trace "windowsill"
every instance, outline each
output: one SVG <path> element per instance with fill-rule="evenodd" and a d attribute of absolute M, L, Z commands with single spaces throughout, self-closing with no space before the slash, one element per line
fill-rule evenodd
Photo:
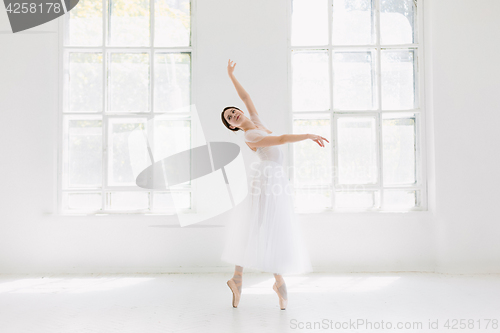
<path fill-rule="evenodd" d="M 54 214 L 52 215 L 65 216 L 125 216 L 129 215 L 142 216 L 175 216 L 178 214 L 174 213 L 156 213 L 134 212 L 109 212 L 97 213 L 75 212 L 62 212 L 60 213 Z"/>
<path fill-rule="evenodd" d="M 334 215 L 365 215 L 374 216 L 383 214 L 384 215 L 405 215 L 428 216 L 434 216 L 434 212 L 427 210 L 422 210 L 400 211 L 378 210 L 365 211 L 367 210 L 352 211 L 354 210 L 339 210 L 335 211 L 327 209 L 329 210 L 321 210 L 301 211 L 297 211 L 296 214 L 299 215 L 329 216 Z"/>
<path fill-rule="evenodd" d="M 327 215 L 378 215 L 382 214 L 393 215 L 423 215 L 434 216 L 434 212 L 427 210 L 397 211 L 379 210 L 381 211 L 363 211 L 341 210 L 334 211 L 332 210 L 312 210 L 310 211 L 300 211 L 294 212 L 298 215 L 312 215 L 316 216 Z M 70 212 L 62 212 L 64 213 L 55 214 L 53 215 L 66 216 L 125 216 L 129 215 L 142 216 L 175 216 L 178 214 L 174 212 L 159 213 L 131 212 L 106 212 L 100 213 Z M 194 213 L 186 213 L 189 214 L 196 214 Z"/>

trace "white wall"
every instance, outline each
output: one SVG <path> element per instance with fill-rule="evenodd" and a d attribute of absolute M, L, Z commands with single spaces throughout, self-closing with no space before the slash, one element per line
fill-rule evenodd
<path fill-rule="evenodd" d="M 500 226 L 495 218 L 499 184 L 497 151 L 500 131 L 495 130 L 499 116 L 500 69 L 496 57 L 500 50 L 498 40 L 500 5 L 496 0 L 427 0 L 425 21 L 426 59 L 427 140 L 430 211 L 405 214 L 361 214 L 299 215 L 315 271 L 425 271 L 477 273 L 500 272 Z M 55 214 L 58 79 L 57 26 L 55 21 L 22 33 L 11 34 L 3 7 L 0 17 L 0 57 L 0 107 L 3 123 L 0 139 L 2 186 L 0 194 L 0 274 L 21 273 L 45 274 L 72 273 L 216 271 L 231 271 L 233 266 L 220 261 L 224 236 L 223 225 L 236 215 L 229 212 L 193 227 L 179 228 L 176 216 L 59 216 Z M 241 143 L 246 161 L 254 158 L 244 144 L 240 133 L 236 136 L 225 129 L 220 120 L 220 111 L 227 105 L 243 106 L 227 76 L 226 68 L 228 57 L 237 62 L 236 76 L 252 96 L 256 106 L 275 133 L 287 132 L 287 85 L 286 1 L 203 0 L 197 2 L 197 52 L 194 64 L 195 102 L 205 125 L 206 136 L 213 140 L 225 140 Z"/>
<path fill-rule="evenodd" d="M 431 33 L 433 96 L 433 106 L 435 135 L 436 203 L 437 264 L 442 271 L 500 271 L 500 227 L 498 210 L 500 178 L 499 172 L 500 168 L 499 150 L 500 134 L 498 127 L 500 120 L 500 64 L 498 56 L 500 52 L 500 22 L 498 18 L 500 11 L 500 2 L 493 0 L 486 1 L 442 0 L 433 2 L 429 17 Z"/>

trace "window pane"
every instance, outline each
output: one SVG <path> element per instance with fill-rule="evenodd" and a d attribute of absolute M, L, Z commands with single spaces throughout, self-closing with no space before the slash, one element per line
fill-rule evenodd
<path fill-rule="evenodd" d="M 76 112 L 102 112 L 103 84 L 103 58 L 102 53 L 69 53 L 69 70 L 70 74 L 69 79 L 69 111 Z"/>
<path fill-rule="evenodd" d="M 331 191 L 323 189 L 294 189 L 294 209 L 298 212 L 308 212 L 321 211 L 325 209 L 331 208 Z"/>
<path fill-rule="evenodd" d="M 191 58 L 189 53 L 155 53 L 155 112 L 173 111 L 179 108 L 190 105 L 191 65 Z"/>
<path fill-rule="evenodd" d="M 103 44 L 102 39 L 103 34 L 102 31 L 103 24 L 102 23 L 102 0 L 79 0 L 78 5 L 69 11 L 69 18 L 66 44 L 73 46 L 98 46 Z"/>
<path fill-rule="evenodd" d="M 364 110 L 373 109 L 374 104 L 374 52 L 333 52 L 333 100 L 335 109 L 352 110 Z"/>
<path fill-rule="evenodd" d="M 63 141 L 65 157 L 63 172 L 63 186 L 67 188 L 78 188 L 101 187 L 102 177 L 102 120 L 98 117 L 82 117 L 66 116 L 64 119 L 64 134 L 65 138 Z"/>
<path fill-rule="evenodd" d="M 292 63 L 293 83 L 292 87 L 293 111 L 321 111 L 330 109 L 330 89 L 328 69 L 328 56 L 327 52 L 322 51 L 320 52 L 292 52 Z"/>
<path fill-rule="evenodd" d="M 156 192 L 154 195 L 154 206 L 153 211 L 171 211 L 175 212 L 176 209 L 189 209 L 191 206 L 191 202 L 190 197 L 191 193 L 186 191 L 180 192 L 172 192 L 172 194 L 167 192 Z M 179 200 L 177 201 L 182 203 L 180 207 L 176 207 L 172 197 L 174 194 Z"/>
<path fill-rule="evenodd" d="M 142 165 L 150 163 L 148 152 L 144 148 L 143 143 L 128 139 L 132 131 L 140 126 L 145 131 L 147 136 L 146 119 L 132 118 L 109 118 L 108 141 L 108 185 L 113 186 L 123 185 L 126 186 L 136 186 L 136 180 L 134 175 L 132 162 Z M 130 156 L 134 156 L 134 160 L 131 160 Z"/>
<path fill-rule="evenodd" d="M 110 0 L 110 5 L 109 40 L 109 45 L 118 46 L 149 46 L 150 42 L 150 15 L 149 0 Z"/>
<path fill-rule="evenodd" d="M 407 209 L 415 206 L 416 198 L 416 191 L 412 190 L 384 190 L 383 208 L 394 209 Z"/>
<path fill-rule="evenodd" d="M 372 0 L 333 0 L 332 38 L 332 43 L 339 45 L 362 45 L 373 44 L 375 41 L 374 26 L 374 17 L 372 7 Z"/>
<path fill-rule="evenodd" d="M 382 108 L 388 110 L 395 110 L 414 109 L 415 88 L 416 84 L 414 78 L 414 50 L 404 50 L 400 51 L 381 51 L 382 93 Z"/>
<path fill-rule="evenodd" d="M 327 185 L 332 183 L 331 175 L 332 173 L 331 162 L 331 146 L 325 141 L 325 148 L 319 146 L 316 142 L 309 140 L 299 141 L 293 144 L 294 171 L 294 186 L 307 185 Z M 320 135 L 326 138 L 331 142 L 330 119 L 323 116 L 323 119 L 319 117 L 315 119 L 295 119 L 293 125 L 293 134 L 299 134 L 307 133 Z"/>
<path fill-rule="evenodd" d="M 109 80 L 108 88 L 109 94 L 109 112 L 149 112 L 149 55 L 145 53 L 129 54 L 115 53 L 111 53 Z"/>
<path fill-rule="evenodd" d="M 305 46 L 316 45 L 324 45 L 328 44 L 328 5 L 327 0 L 317 0 L 313 1 L 309 0 L 292 0 L 292 17 L 291 40 L 291 45 Z"/>
<path fill-rule="evenodd" d="M 183 151 L 189 150 L 191 147 L 191 120 L 168 120 L 164 119 L 160 120 L 154 119 L 154 147 L 153 151 L 156 161 L 162 160 L 167 157 Z"/>
<path fill-rule="evenodd" d="M 107 209 L 116 210 L 135 210 L 148 209 L 149 205 L 149 192 L 140 192 L 114 192 L 108 193 L 109 202 L 107 204 Z"/>
<path fill-rule="evenodd" d="M 64 193 L 63 198 L 63 209 L 66 210 L 100 210 L 102 209 L 102 202 L 101 193 Z"/>
<path fill-rule="evenodd" d="M 190 46 L 190 35 L 191 31 L 190 26 L 190 0 L 155 0 L 155 33 L 154 42 L 155 46 L 164 47 Z"/>
<path fill-rule="evenodd" d="M 415 33 L 416 0 L 400 0 L 396 1 L 392 0 L 381 0 L 380 7 L 380 16 L 381 44 L 410 44 L 416 42 Z"/>
<path fill-rule="evenodd" d="M 389 119 L 383 119 L 383 175 L 384 185 L 389 184 L 402 184 L 415 183 L 416 178 L 415 173 L 415 164 L 416 160 L 415 153 L 416 145 L 415 138 L 415 118 L 401 118 L 391 119 L 391 115 L 384 114 L 383 118 L 389 118 Z"/>
<path fill-rule="evenodd" d="M 377 182 L 377 173 L 378 173 L 376 156 L 377 148 L 376 131 L 375 126 L 376 122 L 374 117 L 341 117 L 337 119 L 338 145 L 338 178 L 340 184 L 373 184 Z"/>
<path fill-rule="evenodd" d="M 372 191 L 338 191 L 335 195 L 335 200 L 336 208 L 342 209 L 347 208 L 364 209 L 373 208 L 375 201 L 374 197 L 375 193 Z"/>

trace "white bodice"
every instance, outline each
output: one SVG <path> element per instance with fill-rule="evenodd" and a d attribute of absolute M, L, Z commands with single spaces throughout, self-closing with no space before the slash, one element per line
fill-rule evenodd
<path fill-rule="evenodd" d="M 268 146 L 264 147 L 257 147 L 255 152 L 260 160 L 268 160 L 273 161 L 281 165 L 283 161 L 283 154 L 281 146 Z M 252 136 L 262 138 L 269 135 L 266 131 L 259 129 L 247 130 L 245 134 L 246 137 L 251 134 L 249 132 L 253 131 L 259 133 L 251 133 Z"/>
<path fill-rule="evenodd" d="M 244 135 L 245 141 L 253 143 L 257 142 L 261 140 L 270 134 L 266 131 L 267 127 L 263 124 L 260 118 L 257 114 L 251 114 L 250 117 L 251 121 L 259 128 L 255 129 L 247 130 Z M 273 161 L 281 165 L 282 165 L 284 156 L 281 145 L 275 146 L 257 147 L 255 152 L 262 161 L 266 160 Z"/>

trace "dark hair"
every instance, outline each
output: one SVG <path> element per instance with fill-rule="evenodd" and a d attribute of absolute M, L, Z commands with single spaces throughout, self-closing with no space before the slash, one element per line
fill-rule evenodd
<path fill-rule="evenodd" d="M 224 112 L 228 109 L 229 109 L 233 108 L 241 111 L 242 110 L 238 108 L 233 106 L 229 106 L 224 108 L 221 114 L 222 121 L 225 126 L 230 130 L 235 132 L 241 130 L 241 129 L 237 127 L 233 129 L 229 127 L 231 126 L 227 121 L 224 116 Z"/>

